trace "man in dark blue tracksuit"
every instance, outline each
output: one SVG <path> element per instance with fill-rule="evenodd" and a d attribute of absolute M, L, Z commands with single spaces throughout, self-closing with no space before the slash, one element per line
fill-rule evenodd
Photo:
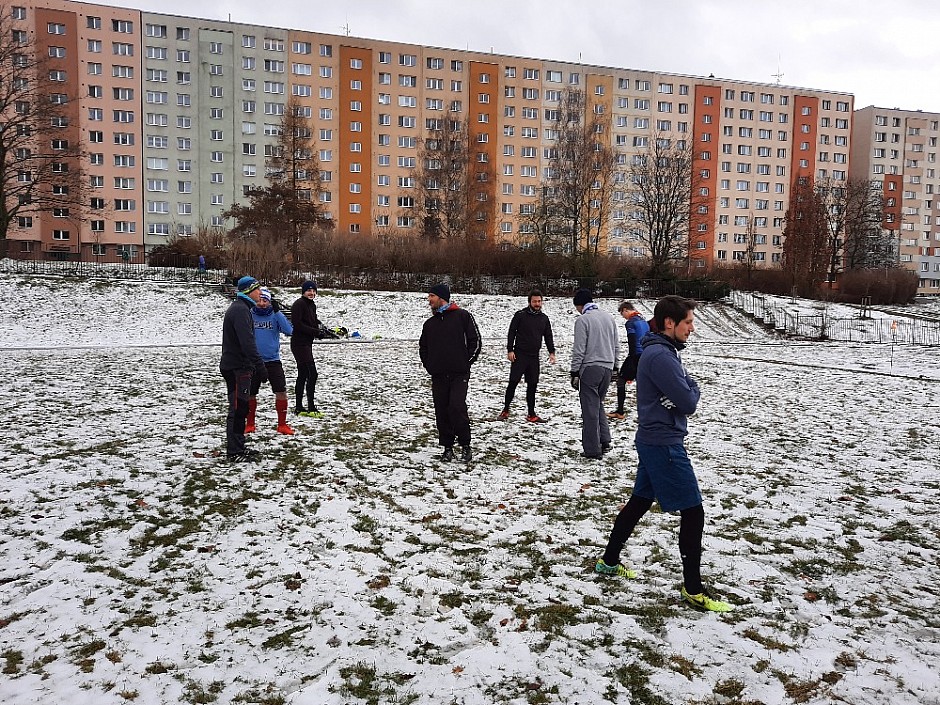
<path fill-rule="evenodd" d="M 718 612 L 732 611 L 732 605 L 713 597 L 702 583 L 701 560 L 704 513 L 698 482 L 684 445 L 684 439 L 687 434 L 687 417 L 695 413 L 700 397 L 699 385 L 686 371 L 679 356 L 694 328 L 694 301 L 677 296 L 665 296 L 654 308 L 653 331 L 645 336 L 636 376 L 638 423 L 635 441 L 639 462 L 632 495 L 617 517 L 604 555 L 595 565 L 596 572 L 633 578 L 636 573 L 620 564 L 620 553 L 638 522 L 657 500 L 663 512 L 680 512 L 679 545 L 683 571 L 682 599 L 698 608 Z"/>
<path fill-rule="evenodd" d="M 245 276 L 238 280 L 236 296 L 226 312 L 223 320 L 222 347 L 220 371 L 227 385 L 228 409 L 226 423 L 226 456 L 233 461 L 249 460 L 259 455 L 257 451 L 246 449 L 244 436 L 253 377 L 261 382 L 267 381 L 267 370 L 255 344 L 254 325 L 251 310 L 261 298 L 260 283 L 252 277 Z"/>
<path fill-rule="evenodd" d="M 429 289 L 428 302 L 433 315 L 425 321 L 419 341 L 419 353 L 422 364 L 432 378 L 432 391 L 439 442 L 444 449 L 441 460 L 454 460 L 453 446 L 456 439 L 462 448 L 461 460 L 468 463 L 471 459 L 471 430 L 466 400 L 469 384 L 470 368 L 479 355 L 481 348 L 481 338 L 476 322 L 471 314 L 450 301 L 450 290 L 446 284 L 437 284 Z"/>

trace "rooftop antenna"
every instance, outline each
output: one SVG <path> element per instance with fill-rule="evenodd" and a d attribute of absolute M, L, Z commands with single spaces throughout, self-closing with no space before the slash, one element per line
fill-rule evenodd
<path fill-rule="evenodd" d="M 349 37 L 350 35 L 350 27 L 347 18 L 347 22 L 340 28 L 344 30 L 345 36 Z"/>
<path fill-rule="evenodd" d="M 780 71 L 780 56 L 778 53 L 778 62 L 777 73 L 771 75 L 776 78 L 776 83 L 778 86 L 781 82 L 781 79 L 785 74 Z"/>

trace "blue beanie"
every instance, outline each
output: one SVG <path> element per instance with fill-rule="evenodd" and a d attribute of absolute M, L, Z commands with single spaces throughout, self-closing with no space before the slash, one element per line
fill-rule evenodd
<path fill-rule="evenodd" d="M 583 288 L 576 291 L 573 298 L 573 304 L 576 306 L 582 306 L 593 301 L 593 297 L 591 291 L 585 288 Z"/>
<path fill-rule="evenodd" d="M 242 276 L 237 283 L 237 288 L 239 292 L 246 294 L 260 287 L 260 283 L 254 278 L 250 276 Z"/>
<path fill-rule="evenodd" d="M 301 288 L 302 294 L 309 290 L 317 291 L 317 285 L 315 281 L 308 280 L 303 283 Z"/>
<path fill-rule="evenodd" d="M 445 283 L 440 283 L 429 288 L 428 293 L 433 294 L 437 296 L 445 301 L 449 302 L 451 294 L 449 287 Z"/>

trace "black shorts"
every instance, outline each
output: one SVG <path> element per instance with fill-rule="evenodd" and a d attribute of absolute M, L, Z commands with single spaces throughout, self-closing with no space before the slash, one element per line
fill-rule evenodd
<path fill-rule="evenodd" d="M 286 378 L 281 361 L 273 361 L 271 362 L 266 362 L 265 365 L 268 375 L 268 380 L 272 390 L 275 394 L 286 392 Z M 261 382 L 254 376 L 251 386 L 251 396 L 256 396 L 261 386 Z"/>
<path fill-rule="evenodd" d="M 509 382 L 514 382 L 518 383 L 524 377 L 527 384 L 537 384 L 540 376 L 540 362 L 538 356 L 529 356 L 516 354 L 516 360 L 511 363 Z"/>
<path fill-rule="evenodd" d="M 624 380 L 633 382 L 636 378 L 639 357 L 639 355 L 630 355 L 625 360 L 620 370 L 620 377 Z"/>

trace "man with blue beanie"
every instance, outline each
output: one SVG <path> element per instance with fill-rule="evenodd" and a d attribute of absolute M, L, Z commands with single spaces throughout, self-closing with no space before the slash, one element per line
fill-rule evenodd
<path fill-rule="evenodd" d="M 237 292 L 223 319 L 222 342 L 222 353 L 220 363 L 220 371 L 226 382 L 228 398 L 228 412 L 226 422 L 226 454 L 228 459 L 236 462 L 255 459 L 260 453 L 246 448 L 244 436 L 253 376 L 262 382 L 267 380 L 267 371 L 256 346 L 251 310 L 261 298 L 260 283 L 251 276 L 242 276 L 237 283 Z"/>
<path fill-rule="evenodd" d="M 617 517 L 603 557 L 596 562 L 595 572 L 631 578 L 637 574 L 620 563 L 620 553 L 639 521 L 657 500 L 663 512 L 680 512 L 680 523 L 678 541 L 682 564 L 683 582 L 680 592 L 681 598 L 696 608 L 717 612 L 731 612 L 733 606 L 712 596 L 702 583 L 701 560 L 704 514 L 701 492 L 684 444 L 687 433 L 687 417 L 695 412 L 700 398 L 699 384 L 686 372 L 679 355 L 694 330 L 694 301 L 670 294 L 660 300 L 654 308 L 653 331 L 645 336 L 636 376 L 638 423 L 635 442 L 639 462 L 632 495 Z"/>
<path fill-rule="evenodd" d="M 265 364 L 271 388 L 275 395 L 275 405 L 277 416 L 277 433 L 285 435 L 293 435 L 294 431 L 287 423 L 288 399 L 285 374 L 280 358 L 280 334 L 291 336 L 294 330 L 286 317 L 276 306 L 270 291 L 262 287 L 260 291 L 260 299 L 251 312 L 254 324 L 255 339 L 258 350 Z M 257 394 L 261 386 L 261 380 L 253 379 L 249 401 L 249 410 L 245 432 L 249 433 L 255 431 L 255 415 L 257 403 Z"/>

